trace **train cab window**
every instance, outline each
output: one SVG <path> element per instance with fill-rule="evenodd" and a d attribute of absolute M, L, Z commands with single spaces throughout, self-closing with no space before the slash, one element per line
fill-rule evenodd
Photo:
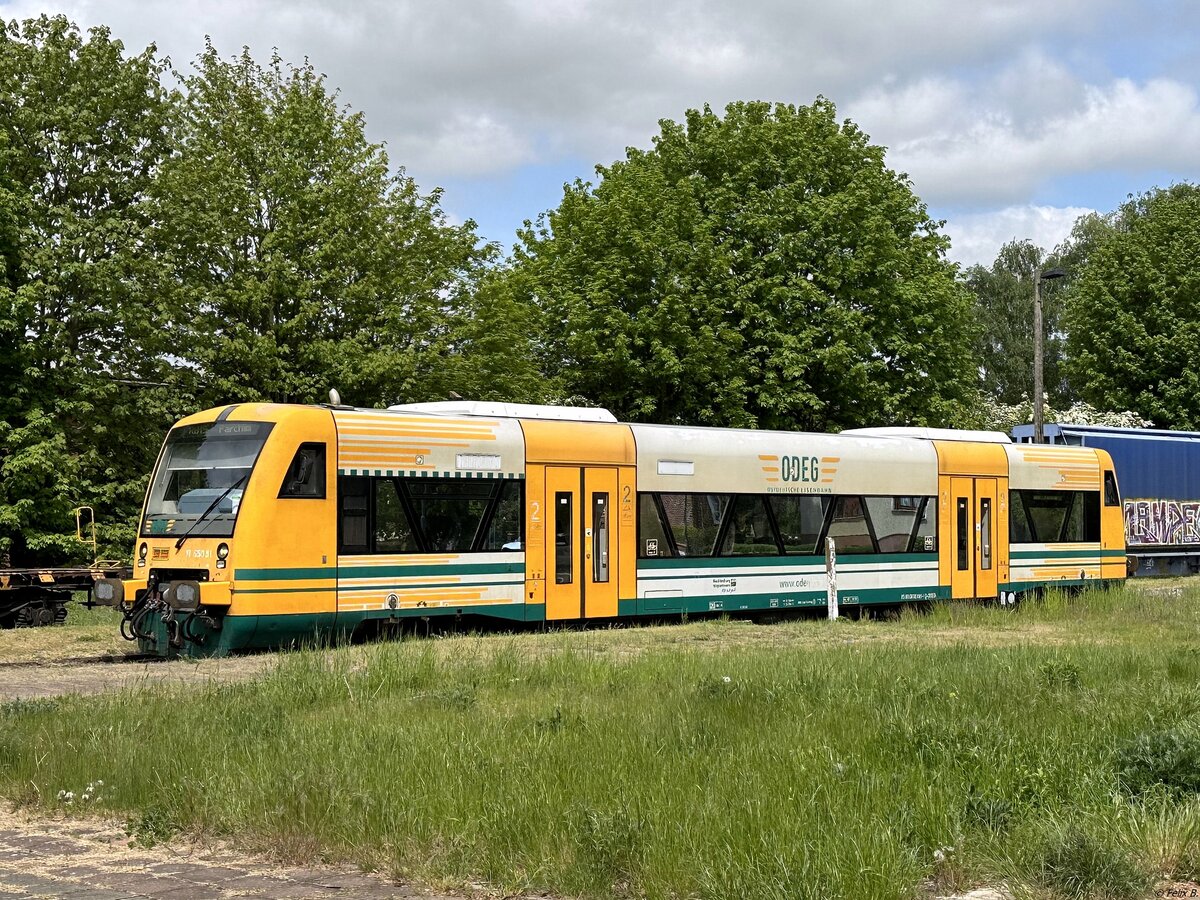
<path fill-rule="evenodd" d="M 728 525 L 722 543 L 720 556 L 769 556 L 782 554 L 762 496 L 754 495 L 738 495 L 733 501 Z"/>
<path fill-rule="evenodd" d="M 1121 503 L 1114 472 L 1110 471 L 1104 471 L 1104 505 L 1108 507 L 1119 507 Z"/>
<path fill-rule="evenodd" d="M 375 553 L 401 553 L 416 552 L 420 549 L 397 490 L 396 480 L 388 478 L 377 478 L 374 482 L 375 486 L 374 499 L 374 541 L 373 548 Z"/>
<path fill-rule="evenodd" d="M 325 452 L 326 445 L 322 443 L 307 442 L 300 445 L 285 474 L 278 496 L 282 498 L 299 498 L 324 499 L 326 495 Z"/>
<path fill-rule="evenodd" d="M 778 526 L 785 553 L 803 555 L 822 555 L 824 551 L 818 543 L 830 502 L 830 496 L 808 495 L 772 495 L 768 500 Z"/>
<path fill-rule="evenodd" d="M 642 558 L 665 558 L 673 556 L 667 529 L 665 524 L 665 514 L 661 513 L 659 497 L 652 493 L 640 493 L 638 501 L 638 555 Z"/>
<path fill-rule="evenodd" d="M 868 523 L 862 498 L 855 496 L 841 496 L 837 498 L 828 534 L 834 541 L 835 550 L 840 554 L 869 554 L 877 552 Z"/>

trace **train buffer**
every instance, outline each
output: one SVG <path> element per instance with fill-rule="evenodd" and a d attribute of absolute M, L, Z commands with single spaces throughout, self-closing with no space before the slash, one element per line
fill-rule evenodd
<path fill-rule="evenodd" d="M 86 594 L 85 603 L 90 604 L 92 588 L 96 579 L 103 577 L 119 577 L 122 568 L 119 564 L 108 567 L 71 567 L 15 569 L 0 569 L 0 628 L 43 626 L 61 623 L 67 616 L 66 604 L 78 593 Z"/>

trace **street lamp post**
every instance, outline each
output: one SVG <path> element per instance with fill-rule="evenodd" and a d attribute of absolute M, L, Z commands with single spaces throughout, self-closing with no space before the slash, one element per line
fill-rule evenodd
<path fill-rule="evenodd" d="M 1033 318 L 1034 340 L 1033 397 L 1033 443 L 1039 444 L 1044 442 L 1044 391 L 1043 380 L 1044 354 L 1043 315 L 1040 286 L 1042 281 L 1064 277 L 1067 273 L 1059 268 L 1053 268 L 1044 272 L 1036 272 L 1034 278 L 1034 313 Z"/>

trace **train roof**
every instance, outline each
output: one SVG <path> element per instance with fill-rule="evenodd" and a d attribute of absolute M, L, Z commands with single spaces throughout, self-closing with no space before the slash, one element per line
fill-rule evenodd
<path fill-rule="evenodd" d="M 617 423 L 617 419 L 608 409 L 571 406 L 524 404 L 502 402 L 458 400 L 391 405 L 386 410 L 390 412 L 527 419 Z"/>
<path fill-rule="evenodd" d="M 1150 440 L 1200 441 L 1200 432 L 1149 428 L 1132 428 L 1096 425 L 1085 425 L 1065 423 L 1046 423 L 1043 431 L 1048 437 L 1058 434 L 1069 435 L 1106 437 L 1115 439 Z M 1012 430 L 1012 437 L 1021 442 L 1031 439 L 1033 432 L 1033 426 L 1029 424 L 1015 426 Z"/>

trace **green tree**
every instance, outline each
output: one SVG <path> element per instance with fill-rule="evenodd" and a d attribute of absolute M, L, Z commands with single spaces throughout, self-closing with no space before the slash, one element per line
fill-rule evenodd
<path fill-rule="evenodd" d="M 850 122 L 838 123 L 833 103 L 819 98 L 811 107 L 751 102 L 730 104 L 722 117 L 707 108 L 688 112 L 682 125 L 665 119 L 651 150 L 629 149 L 624 160 L 597 168 L 599 182 L 567 185 L 560 205 L 523 229 L 509 275 L 516 294 L 544 315 L 543 368 L 568 393 L 580 394 L 630 420 L 826 430 L 878 423 L 940 424 L 951 417 L 975 384 L 971 353 L 970 300 L 943 254 L 948 244 L 905 178 L 886 168 L 883 151 Z"/>
<path fill-rule="evenodd" d="M 1015 240 L 1003 245 L 991 267 L 971 266 L 964 274 L 965 283 L 975 299 L 981 379 L 983 391 L 1003 404 L 1017 404 L 1032 397 L 1033 343 L 1033 279 L 1039 272 L 1063 263 L 1057 256 L 1049 260 L 1044 251 L 1027 240 Z M 1065 293 L 1056 280 L 1042 283 L 1044 342 L 1044 386 L 1051 403 L 1063 406 L 1071 400 L 1063 364 L 1065 340 L 1062 323 Z"/>
<path fill-rule="evenodd" d="M 403 172 L 391 173 L 383 147 L 366 141 L 363 116 L 344 109 L 311 65 L 288 66 L 276 54 L 264 68 L 246 50 L 232 60 L 223 60 L 210 43 L 185 81 L 186 97 L 177 127 L 178 153 L 164 165 L 154 188 L 155 241 L 162 255 L 162 291 L 176 312 L 175 351 L 188 362 L 204 405 L 259 399 L 298 402 L 322 401 L 330 387 L 338 387 L 346 400 L 362 405 L 446 396 L 446 360 L 455 354 L 455 323 L 469 318 L 474 283 L 496 250 L 477 241 L 473 223 L 450 225 L 439 205 L 440 191 L 424 196 Z"/>
<path fill-rule="evenodd" d="M 5 382 L 0 411 L 0 553 L 14 565 L 53 564 L 81 555 L 82 548 L 73 541 L 72 506 L 92 504 L 101 523 L 123 523 L 105 534 L 109 543 L 129 545 L 128 521 L 136 515 L 146 473 L 170 413 L 168 392 L 144 385 L 163 381 L 167 368 L 160 359 L 158 306 L 144 288 L 148 259 L 145 196 L 157 164 L 167 150 L 171 97 L 159 83 L 165 65 L 152 46 L 133 57 L 101 27 L 84 35 L 63 17 L 43 17 L 0 27 L 0 345 L 0 371 Z"/>
<path fill-rule="evenodd" d="M 1102 409 L 1131 409 L 1162 427 L 1193 429 L 1200 427 L 1200 320 L 1200 271 L 1195 264 L 1200 255 L 1200 186 L 1184 183 L 1131 198 L 1112 217 L 1108 228 L 1098 228 L 1069 298 L 1066 318 L 1071 379 L 1084 399 Z"/>

